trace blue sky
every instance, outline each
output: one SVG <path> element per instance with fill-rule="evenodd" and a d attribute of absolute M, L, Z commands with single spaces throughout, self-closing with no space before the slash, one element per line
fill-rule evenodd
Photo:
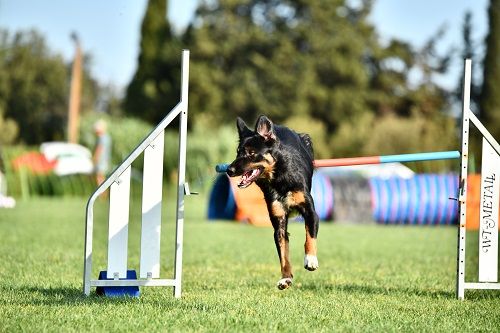
<path fill-rule="evenodd" d="M 52 51 L 60 54 L 69 61 L 73 55 L 73 46 L 69 36 L 73 30 L 78 32 L 85 52 L 92 54 L 92 72 L 101 82 L 113 84 L 119 88 L 126 86 L 135 70 L 138 51 L 140 26 L 147 0 L 0 0 L 0 27 L 13 31 L 24 29 L 35 28 L 44 34 Z M 473 14 L 473 22 L 475 29 L 474 39 L 482 42 L 487 31 L 487 0 L 425 0 L 415 1 L 393 0 L 376 0 L 371 19 L 383 40 L 396 37 L 407 41 L 416 46 L 420 46 L 442 26 L 448 27 L 441 50 L 445 50 L 454 45 L 458 46 L 461 42 L 461 28 L 465 11 L 470 9 Z M 168 18 L 175 27 L 182 29 L 190 19 L 199 0 L 169 0 Z M 454 86 L 463 64 L 459 61 L 454 61 L 449 75 L 438 79 L 440 83 L 447 87 Z"/>

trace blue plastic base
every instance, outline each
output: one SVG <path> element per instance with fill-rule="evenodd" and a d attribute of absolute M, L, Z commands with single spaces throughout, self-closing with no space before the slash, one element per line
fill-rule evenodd
<path fill-rule="evenodd" d="M 126 297 L 124 296 L 133 297 L 139 297 L 140 295 L 139 286 L 111 286 L 109 287 L 97 287 L 96 290 L 97 295 L 109 297 Z M 135 270 L 127 270 L 127 280 L 132 279 L 137 279 L 137 275 Z M 107 271 L 100 271 L 99 276 L 99 280 L 113 280 L 107 278 Z"/>

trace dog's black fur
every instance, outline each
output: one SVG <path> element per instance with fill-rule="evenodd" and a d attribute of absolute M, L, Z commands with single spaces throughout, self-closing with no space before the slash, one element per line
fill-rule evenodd
<path fill-rule="evenodd" d="M 289 258 L 289 236 L 287 229 L 289 214 L 295 211 L 302 215 L 305 221 L 306 236 L 304 264 L 305 269 L 313 271 L 318 268 L 316 241 L 318 230 L 318 217 L 315 211 L 313 199 L 310 193 L 313 173 L 313 149 L 310 137 L 306 134 L 300 134 L 284 126 L 275 125 L 267 116 L 260 116 L 256 123 L 254 131 L 250 130 L 241 118 L 236 119 L 239 136 L 239 144 L 236 158 L 228 168 L 227 173 L 230 177 L 241 176 L 241 180 L 238 186 L 243 189 L 254 182 L 262 189 L 274 231 L 274 238 L 281 266 L 282 279 L 278 283 L 278 289 L 286 289 L 291 285 L 293 276 Z"/>

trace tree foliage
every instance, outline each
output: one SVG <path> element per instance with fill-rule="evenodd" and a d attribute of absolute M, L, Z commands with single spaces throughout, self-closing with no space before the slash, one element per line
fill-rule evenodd
<path fill-rule="evenodd" d="M 61 56 L 50 52 L 43 37 L 37 31 L 20 31 L 11 35 L 6 31 L 0 30 L 0 142 L 7 143 L 13 142 L 17 134 L 19 140 L 27 144 L 36 144 L 45 141 L 64 139 L 67 120 L 69 77 L 68 65 L 64 61 Z M 84 109 L 92 108 L 96 99 L 98 87 L 96 81 L 92 79 L 88 73 L 89 59 L 87 56 L 84 71 L 82 105 Z"/>
<path fill-rule="evenodd" d="M 473 35 L 474 27 L 472 21 L 472 12 L 468 11 L 464 15 L 464 19 L 462 27 L 462 47 L 460 53 L 460 60 L 464 62 L 464 59 L 471 59 L 472 73 L 475 73 L 475 69 L 479 63 L 477 50 L 477 43 L 473 39 Z M 480 91 L 480 87 L 474 79 L 471 82 L 470 93 L 471 101 L 471 108 L 473 111 L 477 111 Z M 460 104 L 462 103 L 463 87 L 465 71 L 465 67 L 463 67 L 458 78 L 458 83 L 453 98 Z M 462 62 L 460 66 L 464 66 Z"/>
<path fill-rule="evenodd" d="M 180 92 L 179 86 L 180 72 L 180 43 L 177 37 L 172 33 L 170 25 L 166 18 L 167 12 L 167 0 L 149 0 L 141 27 L 140 53 L 138 59 L 138 66 L 135 74 L 127 89 L 124 104 L 124 108 L 127 113 L 153 123 L 159 122 L 178 101 Z"/>
<path fill-rule="evenodd" d="M 494 137 L 500 137 L 500 104 L 499 100 L 500 92 L 500 9 L 500 0 L 490 0 L 490 5 L 488 10 L 489 30 L 486 40 L 486 52 L 483 65 L 483 82 L 479 102 L 481 116 L 484 122 L 488 124 L 488 128 Z"/>
<path fill-rule="evenodd" d="M 67 108 L 67 71 L 63 59 L 59 56 L 50 54 L 43 38 L 37 32 L 31 31 L 26 33 L 18 32 L 11 37 L 3 31 L 0 41 L 3 52 L 0 61 L 0 76 L 3 83 L 0 87 L 0 100 L 6 117 L 14 120 L 19 126 L 20 138 L 29 144 L 62 137 L 64 133 L 64 121 Z"/>
<path fill-rule="evenodd" d="M 0 146 L 10 144 L 14 142 L 18 135 L 19 130 L 17 125 L 15 121 L 11 119 L 7 118 L 3 118 L 2 112 L 0 112 Z"/>
<path fill-rule="evenodd" d="M 310 3 L 303 1 L 246 1 L 223 0 L 204 4 L 199 8 L 193 25 L 188 32 L 188 43 L 193 51 L 192 91 L 196 99 L 191 102 L 198 111 L 212 113 L 224 121 L 232 120 L 237 116 L 254 119 L 261 113 L 265 113 L 277 121 L 282 121 L 291 116 L 308 115 L 323 121 L 329 130 L 335 129 L 342 117 L 354 117 L 368 109 L 365 96 L 369 81 L 368 73 L 363 66 L 366 54 L 365 42 L 372 43 L 369 39 L 359 37 L 364 33 L 370 34 L 371 28 L 365 22 L 364 18 L 368 12 L 364 7 L 360 9 L 343 7 L 343 1 L 317 2 Z"/>

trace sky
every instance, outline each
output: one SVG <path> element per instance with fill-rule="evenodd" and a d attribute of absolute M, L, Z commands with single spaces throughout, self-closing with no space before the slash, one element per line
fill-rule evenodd
<path fill-rule="evenodd" d="M 74 54 L 74 46 L 70 38 L 71 32 L 76 31 L 79 36 L 85 53 L 91 54 L 92 58 L 91 72 L 102 84 L 110 84 L 120 89 L 126 86 L 134 74 L 139 51 L 140 27 L 147 0 L 0 0 L 0 28 L 5 28 L 12 32 L 34 28 L 41 32 L 45 37 L 51 50 L 62 55 L 69 62 Z M 375 0 L 374 8 L 370 18 L 383 41 L 392 38 L 402 39 L 417 47 L 420 46 L 442 27 L 447 27 L 447 32 L 439 50 L 443 51 L 461 44 L 461 29 L 465 12 L 469 10 L 473 13 L 474 39 L 482 44 L 487 30 L 487 0 Z M 181 31 L 190 21 L 199 0 L 169 0 L 168 17 L 172 25 Z M 451 88 L 456 84 L 463 65 L 461 61 L 457 60 L 451 64 L 450 72 L 447 76 L 438 78 L 438 82 L 445 87 Z"/>

